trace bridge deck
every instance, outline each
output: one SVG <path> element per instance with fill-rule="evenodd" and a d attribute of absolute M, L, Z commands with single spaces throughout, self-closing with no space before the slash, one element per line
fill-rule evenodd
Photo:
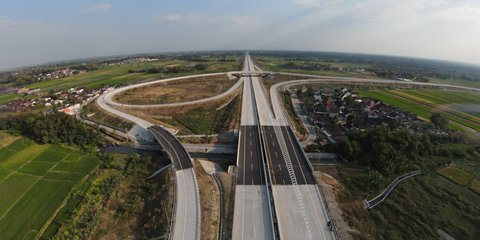
<path fill-rule="evenodd" d="M 190 157 L 188 153 L 177 138 L 172 134 L 166 130 L 158 126 L 155 126 L 148 128 L 153 134 L 156 139 L 167 153 L 170 157 L 173 163 L 176 170 L 188 169 L 193 167 Z"/>

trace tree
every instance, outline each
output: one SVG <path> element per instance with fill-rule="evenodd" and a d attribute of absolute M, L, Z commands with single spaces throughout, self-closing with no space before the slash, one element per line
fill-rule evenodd
<path fill-rule="evenodd" d="M 441 129 L 446 129 L 448 124 L 448 119 L 440 113 L 438 112 L 434 112 L 430 117 L 430 121 L 434 124 L 436 128 Z"/>

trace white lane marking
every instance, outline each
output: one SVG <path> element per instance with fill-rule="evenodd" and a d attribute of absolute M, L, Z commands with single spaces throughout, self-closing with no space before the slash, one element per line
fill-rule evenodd
<path fill-rule="evenodd" d="M 321 228 L 325 229 L 326 224 L 321 224 L 323 221 L 320 220 L 320 215 L 317 206 L 313 200 L 312 194 L 310 190 L 311 189 L 307 187 L 308 194 L 311 204 L 313 205 L 315 214 L 313 214 L 313 217 L 318 216 L 319 223 L 324 227 Z M 298 164 L 301 166 L 299 156 L 295 147 L 296 142 L 292 142 L 292 136 L 288 130 L 290 129 L 286 128 L 285 129 L 288 136 L 288 139 L 291 144 Z M 306 184 L 306 178 L 304 173 L 301 167 L 299 167 L 305 182 Z M 323 239 L 327 239 L 325 234 L 325 230 L 321 232 L 323 236 Z M 324 206 L 322 199 L 320 199 L 320 206 Z M 328 216 L 328 214 L 324 213 L 323 216 Z M 305 159 L 306 162 L 309 159 Z M 300 155 L 303 156 L 305 155 Z"/>
<path fill-rule="evenodd" d="M 181 162 L 177 152 L 169 140 L 168 140 L 158 131 L 153 128 L 151 128 L 151 129 L 163 138 L 173 150 L 177 158 L 178 163 L 180 164 L 180 168 L 183 169 L 183 166 Z M 171 155 L 170 157 L 172 157 Z M 172 160 L 173 162 L 173 159 Z"/>

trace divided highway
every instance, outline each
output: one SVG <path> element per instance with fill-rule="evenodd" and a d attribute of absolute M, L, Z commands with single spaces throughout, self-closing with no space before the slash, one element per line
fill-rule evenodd
<path fill-rule="evenodd" d="M 243 77 L 244 86 L 243 90 L 242 107 L 241 124 L 238 147 L 237 162 L 237 170 L 235 178 L 235 193 L 234 214 L 232 234 L 232 239 L 240 239 L 244 240 L 257 239 L 274 239 L 273 225 L 271 214 L 269 193 L 267 188 L 264 161 L 261 145 L 260 135 L 251 78 L 249 77 Z M 245 60 L 243 70 L 248 70 L 249 65 Z"/>
<path fill-rule="evenodd" d="M 347 78 L 323 77 L 310 75 L 294 74 L 290 75 L 315 78 L 278 83 L 269 89 L 271 101 L 267 98 L 264 87 L 257 76 L 261 76 L 264 72 L 253 64 L 247 52 L 245 58 L 243 72 L 238 72 L 241 77 L 235 85 L 221 95 L 189 102 L 151 105 L 129 105 L 113 102 L 113 96 L 129 89 L 156 83 L 184 79 L 188 77 L 160 80 L 123 87 L 104 94 L 97 99 L 97 103 L 102 109 L 133 122 L 155 138 L 171 159 L 176 171 L 176 200 L 173 239 L 200 239 L 200 212 L 198 188 L 190 156 L 181 143 L 173 134 L 163 128 L 112 107 L 147 108 L 149 107 L 181 106 L 217 100 L 233 92 L 243 84 L 243 91 L 241 125 L 238 145 L 234 215 L 232 234 L 233 239 L 308 239 L 335 239 L 335 234 L 329 229 L 330 218 L 313 174 L 313 170 L 285 115 L 278 92 L 280 86 L 321 82 L 365 84 L 421 85 L 475 91 L 479 89 L 442 84 L 401 82 L 389 80 L 374 80 Z M 202 76 L 213 75 L 217 74 L 207 74 Z"/>
<path fill-rule="evenodd" d="M 272 106 L 268 100 L 264 88 L 260 81 L 257 77 L 251 77 L 252 80 L 265 156 L 267 164 L 277 224 L 277 229 L 280 239 L 335 239 L 335 235 L 329 228 L 328 223 L 330 220 L 320 192 L 314 180 L 313 171 L 305 154 L 301 146 L 290 127 L 281 107 L 279 100 L 272 97 Z M 251 69 L 255 69 L 247 53 L 247 61 Z"/>

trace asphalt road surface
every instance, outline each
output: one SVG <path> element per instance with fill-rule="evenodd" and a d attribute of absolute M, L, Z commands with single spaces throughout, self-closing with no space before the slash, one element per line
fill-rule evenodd
<path fill-rule="evenodd" d="M 176 170 L 181 170 L 191 168 L 193 167 L 191 161 L 190 157 L 188 153 L 176 137 L 168 131 L 158 126 L 154 126 L 149 128 L 149 129 L 160 144 L 170 157 L 174 165 Z"/>
<path fill-rule="evenodd" d="M 274 239 L 272 217 L 272 212 L 270 206 L 270 197 L 266 183 L 265 169 L 263 157 L 258 123 L 258 119 L 252 85 L 252 79 L 249 77 L 242 77 L 244 85 L 243 91 L 241 124 L 238 147 L 236 179 L 234 213 L 232 235 L 232 239 L 252 240 L 253 239 Z M 248 71 L 250 70 L 249 58 L 246 55 L 243 70 Z"/>
<path fill-rule="evenodd" d="M 315 184 L 305 156 L 301 147 L 295 139 L 290 127 L 286 126 L 263 126 L 262 129 L 265 145 L 265 151 L 267 155 L 269 170 L 272 175 L 272 184 L 292 185 L 292 179 L 286 165 L 282 151 L 282 147 L 276 134 L 279 133 L 285 141 L 285 145 L 286 149 L 284 150 L 289 156 L 297 184 Z"/>
<path fill-rule="evenodd" d="M 236 182 L 237 185 L 266 185 L 265 180 L 262 155 L 261 153 L 259 137 L 259 131 L 258 126 L 241 126 L 240 135 L 240 139 L 238 155 Z"/>

